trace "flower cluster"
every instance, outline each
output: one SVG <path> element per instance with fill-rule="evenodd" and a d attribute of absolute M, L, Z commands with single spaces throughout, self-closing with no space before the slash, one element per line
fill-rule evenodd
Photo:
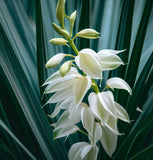
<path fill-rule="evenodd" d="M 87 159 L 96 160 L 97 158 L 99 148 L 98 150 L 97 142 L 100 141 L 104 149 L 110 157 L 116 149 L 117 139 L 118 135 L 120 135 L 117 126 L 118 119 L 130 123 L 129 117 L 125 109 L 119 104 L 115 102 L 112 90 L 117 89 L 122 89 L 127 90 L 131 95 L 132 93 L 131 89 L 129 86 L 123 79 L 116 77 L 111 78 L 106 81 L 106 86 L 101 92 L 99 89 L 94 79 L 103 79 L 102 72 L 108 70 L 112 70 L 124 64 L 120 58 L 117 54 L 125 51 L 123 50 L 119 51 L 106 49 L 105 50 L 101 50 L 97 53 L 91 49 L 87 48 L 80 51 L 78 51 L 74 43 L 74 39 L 77 37 L 81 37 L 85 38 L 94 39 L 99 37 L 99 33 L 92 29 L 85 29 L 79 32 L 72 38 L 72 31 L 75 21 L 76 15 L 76 11 L 72 13 L 70 17 L 65 14 L 65 0 L 59 0 L 57 5 L 56 14 L 57 18 L 61 25 L 62 26 L 58 26 L 53 22 L 53 26 L 57 33 L 58 33 L 65 38 L 53 38 L 50 42 L 56 45 L 67 45 L 68 42 L 75 52 L 76 56 L 69 54 L 59 53 L 52 57 L 46 64 L 46 68 L 51 68 L 61 63 L 64 57 L 68 56 L 73 59 L 63 63 L 58 71 L 54 73 L 46 80 L 44 84 L 46 87 L 44 94 L 54 93 L 50 98 L 46 104 L 51 103 L 57 103 L 54 110 L 50 117 L 54 118 L 59 115 L 58 121 L 52 125 L 54 128 L 53 133 L 54 139 L 64 137 L 79 131 L 83 133 L 88 136 L 89 142 L 80 142 L 73 144 L 69 151 L 68 156 L 70 160 L 89 160 Z M 70 33 L 65 29 L 64 22 L 65 17 L 70 20 Z M 91 87 L 92 91 L 88 96 L 88 105 L 83 101 L 85 96 Z M 86 132 L 85 132 L 78 127 L 78 123 L 81 122 Z M 61 110 L 63 111 L 61 115 Z"/>

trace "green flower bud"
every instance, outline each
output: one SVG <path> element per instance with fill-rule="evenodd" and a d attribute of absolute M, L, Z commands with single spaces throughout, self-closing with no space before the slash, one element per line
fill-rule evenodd
<path fill-rule="evenodd" d="M 99 38 L 99 33 L 93 29 L 85 29 L 83 30 L 82 30 L 76 34 L 76 36 L 90 39 L 95 39 Z"/>
<path fill-rule="evenodd" d="M 58 0 L 56 11 L 56 16 L 62 27 L 63 29 L 64 27 L 64 21 L 65 7 L 65 0 Z"/>
<path fill-rule="evenodd" d="M 70 35 L 67 30 L 63 29 L 59 26 L 58 26 L 54 23 L 52 23 L 52 25 L 56 32 L 67 39 L 71 38 L 70 37 Z"/>
<path fill-rule="evenodd" d="M 52 68 L 59 64 L 63 59 L 65 56 L 65 54 L 61 53 L 58 54 L 54 56 L 46 63 L 45 67 L 48 68 Z"/>
<path fill-rule="evenodd" d="M 75 11 L 71 14 L 70 19 L 70 35 L 72 35 L 72 32 L 74 25 L 76 17 L 76 11 Z"/>
<path fill-rule="evenodd" d="M 64 63 L 60 68 L 60 72 L 61 76 L 65 76 L 69 71 L 71 68 L 72 61 L 68 61 Z"/>
<path fill-rule="evenodd" d="M 49 41 L 49 42 L 55 45 L 67 45 L 67 43 L 68 41 L 63 38 L 54 38 Z"/>

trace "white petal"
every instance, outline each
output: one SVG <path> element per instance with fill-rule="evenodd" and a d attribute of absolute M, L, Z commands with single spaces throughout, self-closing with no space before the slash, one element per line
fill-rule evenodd
<path fill-rule="evenodd" d="M 129 123 L 130 121 L 127 111 L 119 104 L 115 102 L 116 114 L 116 118 L 118 118 L 124 121 Z"/>
<path fill-rule="evenodd" d="M 84 147 L 81 154 L 81 159 L 85 158 L 85 157 L 89 152 L 92 148 L 94 146 L 90 145 L 88 145 Z"/>
<path fill-rule="evenodd" d="M 99 149 L 97 146 L 93 146 L 92 148 L 88 153 L 83 160 L 97 160 L 98 153 Z"/>
<path fill-rule="evenodd" d="M 107 121 L 109 117 L 109 114 L 107 110 L 105 110 L 105 109 L 101 104 L 98 98 L 97 93 L 96 95 L 93 91 L 92 94 L 91 92 L 88 98 L 88 99 L 92 112 L 102 121 L 100 122 L 104 125 Z"/>
<path fill-rule="evenodd" d="M 102 77 L 102 71 L 101 66 L 97 59 L 96 58 L 97 54 L 96 56 L 96 53 L 92 53 L 94 52 L 93 50 L 85 49 L 81 51 L 80 51 L 78 56 L 76 56 L 75 61 L 77 65 L 78 65 L 80 69 L 84 71 L 86 74 L 92 78 L 97 79 L 101 79 Z"/>
<path fill-rule="evenodd" d="M 78 124 L 76 123 L 80 122 L 81 118 L 81 115 L 82 107 L 80 106 L 76 108 L 75 106 L 74 108 L 74 102 L 73 105 L 71 109 L 69 109 L 69 117 L 68 117 L 70 121 L 74 124 Z"/>
<path fill-rule="evenodd" d="M 71 106 L 73 102 L 73 97 L 68 97 L 68 98 L 61 102 L 57 103 L 53 113 L 52 113 L 50 117 L 53 118 L 59 113 L 61 109 L 69 109 Z"/>
<path fill-rule="evenodd" d="M 91 112 L 89 108 L 86 108 L 84 107 L 81 112 L 81 118 L 83 126 L 88 132 L 90 136 L 93 136 L 94 126 L 94 122 L 95 124 L 94 120 L 94 116 L 92 112 Z"/>
<path fill-rule="evenodd" d="M 81 119 L 81 113 L 80 112 L 82 111 L 77 111 L 77 110 L 74 112 L 72 112 L 73 116 L 72 114 L 72 118 L 68 110 L 67 110 L 65 111 L 64 111 L 62 115 L 60 117 L 56 124 L 55 130 L 59 129 L 60 128 L 66 128 L 73 125 L 78 123 Z"/>
<path fill-rule="evenodd" d="M 76 68 L 72 67 L 71 68 L 69 72 L 68 72 L 66 76 L 62 77 L 59 71 L 58 71 L 54 73 L 47 79 L 43 85 L 43 86 L 49 84 L 54 83 L 52 84 L 56 83 L 71 79 L 77 77 L 81 76 L 80 75 L 77 70 Z"/>
<path fill-rule="evenodd" d="M 73 91 L 75 99 L 76 104 L 79 104 L 81 102 L 85 95 L 88 90 L 90 89 L 91 85 L 91 78 L 87 77 L 89 76 L 83 77 L 84 76 L 80 77 L 77 77 L 74 81 Z"/>
<path fill-rule="evenodd" d="M 125 51 L 127 49 L 122 50 L 118 50 L 106 49 L 102 49 L 104 50 L 100 50 L 97 54 L 110 54 L 108 53 L 114 54 L 118 54 Z"/>
<path fill-rule="evenodd" d="M 106 53 L 107 54 L 99 52 L 97 55 L 98 55 L 98 59 L 102 67 L 103 72 L 105 70 L 110 70 L 114 69 L 118 67 L 122 64 L 124 64 L 122 60 L 121 60 L 119 56 L 115 55 L 116 54 Z"/>
<path fill-rule="evenodd" d="M 61 138 L 62 137 L 69 136 L 69 135 L 74 133 L 78 130 L 80 129 L 75 125 L 71 125 L 73 126 L 67 126 L 69 127 L 57 129 L 52 132 L 54 132 L 53 135 L 54 139 Z"/>
<path fill-rule="evenodd" d="M 119 137 L 106 127 L 103 127 L 103 132 L 102 136 L 101 143 L 104 149 L 109 156 L 111 156 L 115 150 L 117 145 L 117 137 Z"/>
<path fill-rule="evenodd" d="M 109 81 L 108 79 L 106 83 L 108 87 L 113 89 L 114 88 L 127 90 L 130 94 L 131 95 L 132 95 L 132 91 L 129 85 L 122 79 L 117 77 L 112 77 L 114 78 L 110 78 Z"/>
<path fill-rule="evenodd" d="M 67 98 L 73 95 L 73 89 L 74 88 L 70 87 L 68 88 L 67 88 L 61 91 L 56 92 L 48 101 L 46 104 L 49 103 L 56 103 L 62 101 Z"/>
<path fill-rule="evenodd" d="M 113 116 L 116 117 L 116 115 L 114 103 L 114 97 L 111 91 L 105 91 L 107 92 L 102 92 L 97 94 L 100 102 L 103 107 Z"/>
<path fill-rule="evenodd" d="M 66 81 L 52 83 L 48 85 L 45 89 L 44 94 L 47 94 L 55 92 L 60 91 L 69 87 L 72 86 L 73 82 L 73 80 L 64 80 Z"/>
<path fill-rule="evenodd" d="M 101 139 L 102 135 L 102 129 L 100 125 L 98 124 L 100 123 L 95 123 L 94 130 L 94 139 L 93 143 L 94 145 Z"/>
<path fill-rule="evenodd" d="M 73 144 L 70 149 L 68 154 L 69 160 L 81 160 L 81 157 L 82 149 L 90 144 L 86 143 L 88 142 L 79 142 L 74 144 Z"/>
<path fill-rule="evenodd" d="M 120 135 L 119 131 L 118 133 L 117 124 L 117 119 L 116 119 L 112 116 L 110 115 L 108 120 L 106 124 L 104 125 L 108 127 L 106 128 L 108 128 L 115 134 Z"/>

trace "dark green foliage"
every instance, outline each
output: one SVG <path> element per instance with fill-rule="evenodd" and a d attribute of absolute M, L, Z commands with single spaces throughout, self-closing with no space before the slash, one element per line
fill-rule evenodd
<path fill-rule="evenodd" d="M 0 104 L 0 159 L 5 160 L 14 160 L 18 159 L 25 160 L 35 159 L 42 160 L 68 160 L 67 156 L 69 148 L 74 142 L 86 140 L 86 138 L 79 133 L 72 135 L 64 143 L 64 139 L 60 140 L 53 140 L 53 133 L 49 123 L 50 119 L 47 119 L 47 114 L 51 113 L 54 106 L 48 105 L 42 109 L 42 104 L 46 103 L 47 97 L 42 98 L 43 89 L 41 85 L 50 74 L 57 70 L 59 66 L 47 71 L 44 66 L 47 60 L 54 55 L 60 52 L 68 53 L 73 52 L 71 48 L 64 46 L 55 46 L 49 43 L 49 39 L 60 37 L 53 29 L 52 24 L 53 22 L 59 25 L 56 19 L 56 8 L 57 0 L 40 0 L 32 1 L 26 0 L 22 2 L 18 1 L 1 0 L 0 9 Z M 108 77 L 117 76 L 124 78 L 132 88 L 134 94 L 130 97 L 123 91 L 116 92 L 116 100 L 120 102 L 127 110 L 132 121 L 130 125 L 119 121 L 119 130 L 126 135 L 119 137 L 118 146 L 112 158 L 109 158 L 99 143 L 100 151 L 98 158 L 100 160 L 108 160 L 112 159 L 119 160 L 123 159 L 128 160 L 151 160 L 153 157 L 153 81 L 153 70 L 152 66 L 153 62 L 153 0 L 120 0 L 116 1 L 112 0 L 66 0 L 66 14 L 70 15 L 75 10 L 77 10 L 77 16 L 74 28 L 73 35 L 85 28 L 92 28 L 100 32 L 100 40 L 90 40 L 82 39 L 77 37 L 75 41 L 79 49 L 90 47 L 97 51 L 104 48 L 121 50 L 126 49 L 125 53 L 121 53 L 121 57 L 126 64 L 113 71 L 104 73 L 103 85 Z M 136 111 L 137 106 L 142 109 L 143 113 Z M 67 29 L 70 26 L 66 25 Z"/>

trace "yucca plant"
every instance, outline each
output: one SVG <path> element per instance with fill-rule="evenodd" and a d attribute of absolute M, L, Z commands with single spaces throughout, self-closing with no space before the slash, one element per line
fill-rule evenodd
<path fill-rule="evenodd" d="M 0 65 L 0 125 L 0 159 L 12 160 L 16 159 L 61 160 L 68 160 L 68 152 L 73 143 L 80 141 L 87 141 L 87 137 L 78 132 L 69 136 L 67 140 L 63 139 L 53 140 L 53 128 L 49 125 L 55 122 L 46 115 L 53 113 L 54 105 L 47 105 L 42 107 L 48 100 L 48 96 L 43 96 L 44 88 L 42 85 L 50 74 L 58 70 L 59 66 L 55 67 L 54 69 L 46 70 L 45 67 L 47 60 L 58 53 L 64 53 L 73 54 L 73 50 L 69 47 L 65 46 L 55 46 L 49 43 L 49 40 L 55 37 L 59 37 L 51 25 L 54 22 L 58 24 L 56 17 L 56 10 L 57 0 L 16 1 L 2 0 L 0 3 Z M 73 32 L 73 36 L 79 31 L 86 28 L 92 28 L 100 32 L 100 39 L 95 40 L 91 40 L 76 38 L 75 43 L 79 50 L 86 48 L 92 48 L 97 52 L 102 49 L 110 49 L 121 50 L 126 49 L 125 53 L 120 53 L 120 58 L 127 64 L 112 71 L 105 71 L 103 75 L 102 88 L 105 84 L 107 79 L 116 76 L 124 79 L 131 87 L 133 92 L 131 97 L 123 91 L 115 91 L 115 100 L 125 107 L 132 122 L 128 124 L 118 121 L 118 127 L 120 132 L 125 134 L 118 137 L 118 141 L 116 150 L 110 158 L 106 153 L 100 143 L 98 143 L 99 149 L 98 159 L 107 160 L 105 159 L 126 160 L 151 160 L 153 157 L 153 103 L 153 84 L 152 86 L 153 76 L 152 66 L 153 58 L 153 38 L 152 34 L 153 30 L 153 0 L 109 0 L 105 1 L 101 0 L 66 0 L 65 12 L 69 15 L 75 10 L 77 10 L 77 16 Z M 68 22 L 66 24 L 65 28 L 69 28 Z"/>

